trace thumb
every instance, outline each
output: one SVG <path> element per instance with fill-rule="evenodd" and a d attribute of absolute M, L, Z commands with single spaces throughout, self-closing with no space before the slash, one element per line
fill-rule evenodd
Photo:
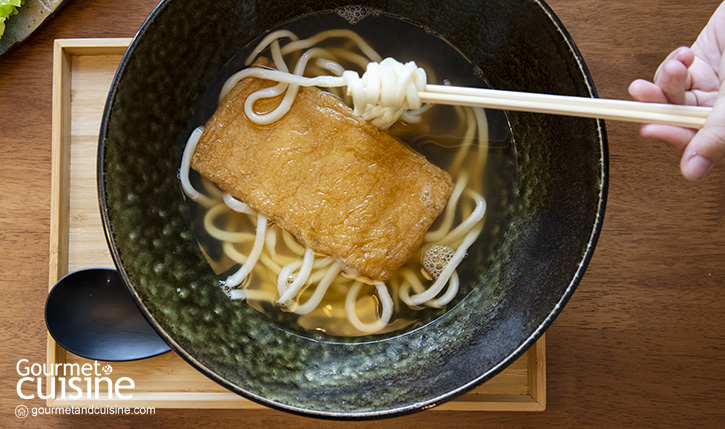
<path fill-rule="evenodd" d="M 725 93 L 724 95 L 725 87 L 722 87 L 720 92 L 711 112 L 702 129 L 698 131 L 685 148 L 681 161 L 681 170 L 682 174 L 686 179 L 693 180 L 697 180 L 705 174 L 714 166 L 725 161 Z"/>

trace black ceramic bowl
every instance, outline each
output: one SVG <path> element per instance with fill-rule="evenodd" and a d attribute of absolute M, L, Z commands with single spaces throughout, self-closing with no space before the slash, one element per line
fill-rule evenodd
<path fill-rule="evenodd" d="M 221 68 L 243 46 L 271 28 L 304 14 L 334 9 L 347 3 L 339 0 L 218 0 L 169 0 L 161 3 L 142 27 L 124 57 L 111 89 L 102 122 L 98 168 L 100 204 L 107 237 L 117 266 L 144 314 L 173 349 L 201 372 L 232 391 L 268 406 L 307 415 L 336 418 L 371 418 L 398 415 L 432 407 L 487 381 L 525 352 L 551 324 L 571 296 L 591 257 L 602 223 L 607 185 L 607 153 L 603 123 L 595 120 L 512 112 L 508 114 L 517 152 L 517 182 L 506 209 L 506 229 L 491 260 L 474 269 L 463 288 L 468 292 L 451 309 L 431 314 L 413 330 L 362 339 L 309 338 L 266 318 L 245 304 L 225 298 L 202 255 L 187 222 L 177 171 L 193 108 Z M 478 67 L 493 88 L 594 97 L 595 88 L 573 41 L 549 8 L 539 0 L 455 0 L 442 7 L 432 0 L 371 1 L 366 4 L 390 14 L 407 18 L 446 38 Z"/>

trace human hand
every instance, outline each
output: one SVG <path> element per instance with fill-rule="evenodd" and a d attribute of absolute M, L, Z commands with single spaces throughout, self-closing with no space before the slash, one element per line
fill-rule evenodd
<path fill-rule="evenodd" d="M 639 131 L 642 136 L 661 139 L 683 152 L 680 167 L 683 177 L 695 181 L 717 165 L 725 164 L 725 63 L 723 55 L 725 48 L 725 2 L 715 12 L 691 48 L 683 47 L 676 49 L 664 60 L 655 73 L 654 82 L 638 79 L 630 85 L 629 92 L 637 100 L 645 102 L 709 106 L 713 108 L 702 129 L 696 130 L 657 124 L 644 124 Z"/>

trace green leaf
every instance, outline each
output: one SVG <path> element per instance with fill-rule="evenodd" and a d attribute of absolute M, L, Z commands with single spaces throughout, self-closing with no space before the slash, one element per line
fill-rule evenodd
<path fill-rule="evenodd" d="M 24 0 L 0 0 L 0 39 L 4 33 L 5 27 L 5 20 L 11 16 L 17 14 L 17 8 L 24 4 Z"/>

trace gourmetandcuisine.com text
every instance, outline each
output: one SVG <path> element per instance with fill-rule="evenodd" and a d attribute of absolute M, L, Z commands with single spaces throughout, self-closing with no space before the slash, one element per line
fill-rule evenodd
<path fill-rule="evenodd" d="M 155 415 L 156 411 L 154 407 L 138 407 L 134 408 L 128 407 L 77 407 L 73 406 L 59 407 L 34 407 L 30 408 L 23 406 L 18 406 L 15 411 L 16 417 L 20 418 L 35 417 L 46 415 Z"/>

